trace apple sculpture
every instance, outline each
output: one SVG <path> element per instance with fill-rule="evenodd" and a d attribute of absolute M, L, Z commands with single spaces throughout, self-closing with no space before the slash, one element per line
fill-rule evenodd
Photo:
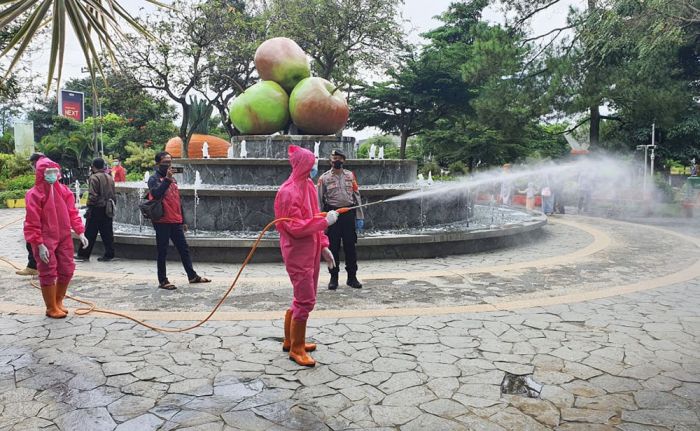
<path fill-rule="evenodd" d="M 289 121 L 289 98 L 286 91 L 277 83 L 273 81 L 260 81 L 250 87 L 243 93 L 234 99 L 230 107 L 230 118 L 234 126 L 243 134 L 269 134 L 279 131 L 286 127 Z"/>
<path fill-rule="evenodd" d="M 346 125 L 349 117 L 349 108 L 345 97 L 337 87 L 330 82 L 320 77 L 309 77 L 299 82 L 290 95 L 289 108 L 292 119 L 295 125 L 305 133 L 323 135 L 336 133 Z"/>
<path fill-rule="evenodd" d="M 255 66 L 261 79 L 266 80 L 274 81 L 281 85 L 287 92 L 291 92 L 297 84 L 301 80 L 310 76 L 310 67 L 306 54 L 293 40 L 283 37 L 277 37 L 264 41 L 257 49 L 254 58 Z"/>

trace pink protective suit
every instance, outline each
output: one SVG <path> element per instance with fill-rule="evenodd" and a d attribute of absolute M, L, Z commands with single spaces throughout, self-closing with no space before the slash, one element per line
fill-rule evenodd
<path fill-rule="evenodd" d="M 60 166 L 56 163 L 47 158 L 41 158 L 36 165 L 36 175 L 35 186 L 26 193 L 26 216 L 24 226 L 24 233 L 26 241 L 31 244 L 36 261 L 41 286 L 49 286 L 55 283 L 66 285 L 71 281 L 75 267 L 73 258 L 74 248 L 71 237 L 71 228 L 78 234 L 84 233 L 84 226 L 75 205 L 73 193 L 64 185 L 57 182 L 52 185 L 46 182 L 44 175 L 46 168 L 56 168 L 60 170 Z M 48 265 L 40 260 L 38 249 L 39 244 L 44 244 L 49 251 L 50 259 Z"/>
<path fill-rule="evenodd" d="M 305 322 L 315 305 L 319 275 L 321 252 L 330 243 L 323 231 L 328 226 L 325 217 L 314 217 L 319 211 L 316 188 L 309 175 L 315 161 L 314 153 L 300 147 L 291 145 L 288 150 L 292 173 L 280 188 L 276 196 L 274 206 L 276 218 L 285 217 L 294 218 L 294 221 L 278 222 L 276 226 L 280 234 L 280 246 L 285 265 L 293 286 L 292 319 Z"/>

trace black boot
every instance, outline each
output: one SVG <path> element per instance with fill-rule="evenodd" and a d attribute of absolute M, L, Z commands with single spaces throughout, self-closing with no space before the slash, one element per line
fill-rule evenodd
<path fill-rule="evenodd" d="M 334 271 L 329 274 L 331 274 L 331 278 L 328 284 L 328 289 L 332 290 L 336 290 L 338 287 L 338 271 Z"/>
<path fill-rule="evenodd" d="M 346 284 L 351 287 L 357 289 L 362 288 L 362 285 L 357 278 L 355 274 L 348 274 L 348 276 Z"/>

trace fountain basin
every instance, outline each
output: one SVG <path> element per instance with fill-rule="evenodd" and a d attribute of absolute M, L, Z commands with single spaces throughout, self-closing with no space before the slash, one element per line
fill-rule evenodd
<path fill-rule="evenodd" d="M 370 232 L 358 238 L 357 251 L 360 260 L 427 258 L 486 251 L 535 240 L 541 236 L 539 231 L 547 222 L 546 217 L 540 213 L 520 211 L 506 208 L 518 217 L 509 216 L 508 221 L 497 226 L 466 224 L 455 223 L 429 229 L 419 229 L 403 231 Z M 236 233 L 219 232 L 209 236 L 188 235 L 189 248 L 195 262 L 211 262 L 240 263 L 245 259 L 257 236 L 255 232 L 247 232 L 243 238 L 232 236 Z M 117 227 L 115 239 L 117 257 L 135 259 L 154 259 L 156 253 L 155 238 L 150 227 L 145 227 L 140 234 L 136 225 L 136 231 L 123 232 Z M 269 232 L 261 241 L 254 258 L 254 262 L 281 262 L 277 232 Z M 171 260 L 179 260 L 179 255 L 171 245 L 168 256 Z M 94 254 L 103 253 L 102 243 L 97 241 Z M 477 204 L 477 210 L 488 214 L 489 208 Z"/>
<path fill-rule="evenodd" d="M 279 185 L 286 181 L 292 171 L 288 160 L 278 159 L 261 159 L 247 158 L 245 159 L 179 159 L 175 161 L 175 165 L 182 165 L 184 169 L 183 173 L 176 177 L 180 184 L 194 184 L 196 172 L 200 173 L 203 184 L 229 185 Z M 345 165 L 348 169 L 353 171 L 361 185 L 393 184 L 412 183 L 417 175 L 417 162 L 413 160 L 386 160 L 348 159 Z M 332 167 L 327 157 L 319 160 L 319 175 Z"/>
<path fill-rule="evenodd" d="M 180 188 L 182 206 L 186 221 L 191 227 L 209 231 L 258 231 L 274 218 L 274 199 L 279 187 L 246 185 L 226 186 L 203 186 L 197 190 L 198 199 L 196 223 L 194 215 L 195 205 L 195 190 L 193 186 L 183 184 Z M 419 199 L 391 202 L 365 208 L 365 228 L 371 230 L 422 228 L 442 224 L 468 220 L 470 209 L 469 193 L 465 190 L 462 194 L 453 193 L 449 201 L 435 195 Z M 120 183 L 116 187 L 116 201 L 115 222 L 139 226 L 138 202 L 145 186 L 143 183 Z M 364 203 L 388 199 L 419 188 L 412 184 L 396 184 L 389 187 L 380 185 L 360 187 L 360 191 Z"/>

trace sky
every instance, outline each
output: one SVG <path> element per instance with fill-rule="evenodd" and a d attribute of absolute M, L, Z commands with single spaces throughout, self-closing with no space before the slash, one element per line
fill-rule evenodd
<path fill-rule="evenodd" d="M 424 32 L 436 27 L 441 23 L 433 17 L 443 13 L 452 1 L 448 0 L 404 0 L 401 10 L 402 16 L 406 22 L 405 28 L 412 43 L 420 44 L 422 39 L 419 35 Z M 587 0 L 560 0 L 561 1 L 548 9 L 536 15 L 531 21 L 531 28 L 532 34 L 543 34 L 550 30 L 565 25 L 569 7 L 585 8 Z M 69 36 L 67 40 L 66 53 L 64 61 L 63 81 L 76 77 L 83 77 L 88 75 L 80 70 L 85 65 L 83 57 L 74 38 Z M 45 77 L 48 63 L 48 54 L 40 50 L 37 54 L 25 59 L 31 69 Z M 134 15 L 138 15 L 155 11 L 155 7 L 142 0 L 122 0 L 122 4 Z M 489 21 L 496 23 L 504 23 L 503 13 L 498 5 L 488 7 L 485 11 L 484 18 Z M 347 131 L 347 135 L 354 136 L 358 139 L 364 139 L 379 133 L 376 129 L 367 129 L 360 131 Z"/>

